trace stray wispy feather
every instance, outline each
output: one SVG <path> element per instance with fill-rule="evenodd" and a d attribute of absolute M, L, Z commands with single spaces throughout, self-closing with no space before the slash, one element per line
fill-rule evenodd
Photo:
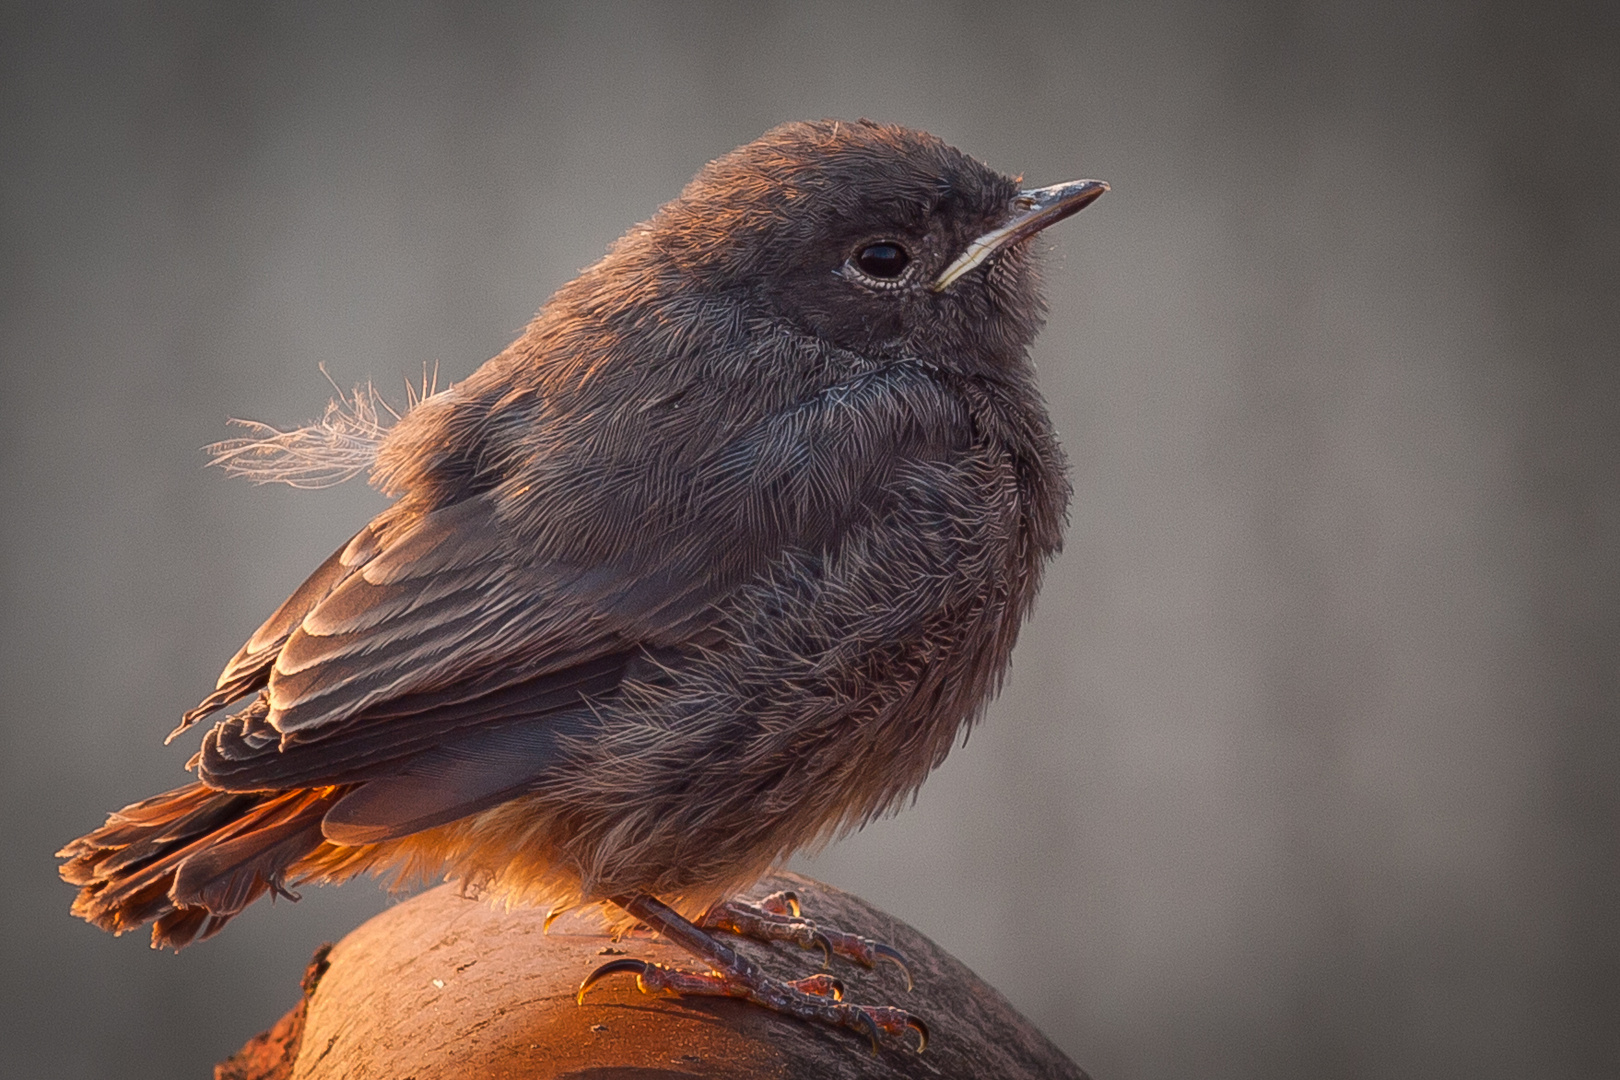
<path fill-rule="evenodd" d="M 231 418 L 228 423 L 248 430 L 249 435 L 215 442 L 203 448 L 210 457 L 209 465 L 256 484 L 282 483 L 298 489 L 317 490 L 335 486 L 373 468 L 381 442 L 389 429 L 403 414 L 390 406 L 370 381 L 345 393 L 321 365 L 321 370 L 336 392 L 320 418 L 288 431 L 257 420 Z M 421 387 L 406 381 L 407 410 L 437 393 L 437 366 L 431 372 L 424 366 Z"/>

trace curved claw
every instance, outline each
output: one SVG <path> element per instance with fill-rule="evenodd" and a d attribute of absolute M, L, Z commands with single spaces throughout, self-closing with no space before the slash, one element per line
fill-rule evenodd
<path fill-rule="evenodd" d="M 571 905 L 564 905 L 566 906 L 554 907 L 549 910 L 543 921 L 542 930 L 543 934 L 548 933 L 551 925 L 559 918 L 571 909 Z"/>
<path fill-rule="evenodd" d="M 866 1032 L 871 1042 L 872 1052 L 875 1056 L 881 1052 L 880 1037 L 880 1028 L 875 1018 L 864 1009 L 856 1006 L 852 1015 L 858 1018 L 862 1025 L 862 1029 Z"/>
<path fill-rule="evenodd" d="M 870 947 L 872 952 L 880 959 L 884 959 L 889 961 L 899 968 L 906 979 L 908 993 L 914 988 L 913 980 L 904 956 L 899 951 L 888 945 L 881 943 L 873 943 Z"/>
<path fill-rule="evenodd" d="M 823 953 L 823 959 L 822 968 L 824 969 L 830 966 L 834 950 L 831 941 L 823 932 L 817 930 L 812 933 L 811 944 L 820 947 Z"/>
<path fill-rule="evenodd" d="M 924 1052 L 929 1039 L 929 1030 L 923 1021 L 916 1017 L 908 1014 L 906 1025 L 917 1031 L 919 1038 L 916 1052 L 920 1054 Z"/>
<path fill-rule="evenodd" d="M 647 961 L 631 958 L 621 958 L 609 962 L 599 967 L 584 979 L 576 995 L 576 1004 L 583 1004 L 584 997 L 588 989 L 597 982 L 611 975 L 619 973 L 635 973 L 638 979 L 648 971 L 651 965 Z"/>

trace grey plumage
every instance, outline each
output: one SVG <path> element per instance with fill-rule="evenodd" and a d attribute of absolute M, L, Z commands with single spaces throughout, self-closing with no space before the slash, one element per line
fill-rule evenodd
<path fill-rule="evenodd" d="M 177 945 L 208 934 L 263 891 L 367 871 L 451 872 L 517 898 L 561 904 L 645 891 L 693 912 L 743 886 L 794 850 L 870 820 L 913 792 L 996 690 L 1048 559 L 1059 549 L 1069 486 L 1027 353 L 1042 311 L 1029 243 L 1013 242 L 945 290 L 928 288 L 939 271 L 1015 211 L 1018 184 L 929 136 L 894 127 L 830 122 L 785 125 L 707 166 L 683 193 L 552 298 L 518 341 L 462 382 L 417 404 L 380 438 L 372 480 L 397 500 L 325 563 L 244 646 L 187 723 L 247 697 L 246 707 L 212 726 L 194 763 L 201 783 L 131 808 L 65 850 L 64 876 L 83 887 L 75 911 L 114 930 L 156 919 L 154 942 Z M 863 275 L 851 253 L 880 239 L 903 243 L 911 262 L 893 281 Z"/>

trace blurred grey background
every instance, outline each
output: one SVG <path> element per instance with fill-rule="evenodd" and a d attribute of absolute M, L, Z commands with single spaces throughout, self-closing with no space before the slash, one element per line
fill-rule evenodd
<path fill-rule="evenodd" d="M 504 345 L 550 292 L 716 155 L 785 119 L 862 115 L 924 128 L 1035 184 L 1098 175 L 1115 191 L 1054 235 L 1050 325 L 1035 351 L 1074 469 L 1073 524 L 999 703 L 906 812 L 797 865 L 909 919 L 983 974 L 1100 1080 L 1155 1077 L 1591 1077 L 1620 1075 L 1620 361 L 1620 23 L 1615 5 L 1153 3 L 940 5 L 799 3 L 772 5 L 5 5 L 0 34 L 3 277 L 0 853 L 0 1075 L 15 1077 L 196 1077 L 291 1006 L 307 955 L 388 903 L 370 882 L 257 909 L 178 959 L 72 921 L 50 852 L 124 803 L 177 784 L 191 746 L 160 741 L 261 617 L 382 503 L 360 483 L 321 493 L 249 488 L 201 466 L 230 415 L 294 424 L 318 415 L 331 388 L 373 379 L 397 403 L 426 364 L 458 379 Z"/>

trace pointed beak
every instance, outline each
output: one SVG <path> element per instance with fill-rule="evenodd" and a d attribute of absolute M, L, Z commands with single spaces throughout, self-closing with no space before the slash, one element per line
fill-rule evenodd
<path fill-rule="evenodd" d="M 1013 201 L 1013 215 L 1007 222 L 972 241 L 961 255 L 948 266 L 931 285 L 932 291 L 941 291 L 978 266 L 997 251 L 1023 240 L 1052 224 L 1078 212 L 1110 189 L 1108 183 L 1097 180 L 1078 180 L 1042 188 L 1022 191 Z"/>

